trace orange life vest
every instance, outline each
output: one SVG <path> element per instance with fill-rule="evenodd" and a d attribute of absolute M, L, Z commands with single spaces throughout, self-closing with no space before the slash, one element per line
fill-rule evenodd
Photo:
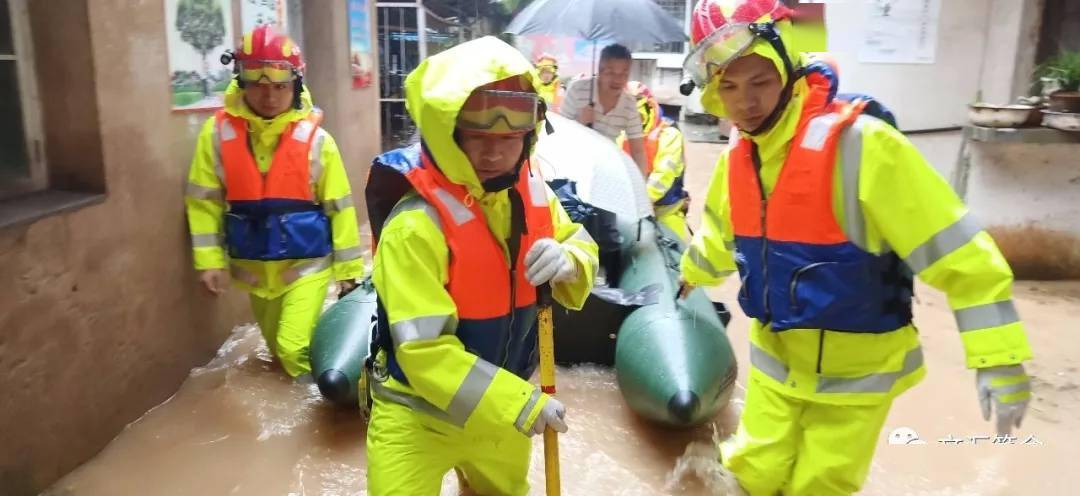
<path fill-rule="evenodd" d="M 877 333 L 895 330 L 911 321 L 912 275 L 900 259 L 893 253 L 879 255 L 867 252 L 850 241 L 836 219 L 832 208 L 835 165 L 839 139 L 863 111 L 866 101 L 846 102 L 829 100 L 827 85 L 816 76 L 807 76 L 812 88 L 803 106 L 797 129 L 774 189 L 767 200 L 758 174 L 760 160 L 755 142 L 740 137 L 729 153 L 729 191 L 736 248 L 736 263 L 742 279 L 739 302 L 747 315 L 773 325 L 774 331 L 801 328 Z M 858 163 L 844 163 L 843 167 L 859 167 Z"/>
<path fill-rule="evenodd" d="M 222 111 L 215 115 L 215 145 L 220 152 L 221 174 L 229 209 L 225 220 L 226 240 L 231 258 L 255 260 L 276 260 L 321 258 L 332 252 L 332 239 L 329 219 L 315 199 L 314 187 L 318 179 L 318 171 L 312 171 L 310 156 L 322 113 L 314 109 L 305 119 L 289 124 L 283 131 L 266 174 L 261 173 L 249 145 L 246 119 Z"/>
<path fill-rule="evenodd" d="M 521 199 L 524 219 L 515 260 L 509 265 L 503 248 L 492 234 L 480 205 L 473 201 L 466 188 L 447 179 L 420 145 L 384 153 L 374 161 L 371 177 L 376 182 L 391 182 L 383 173 L 388 168 L 405 177 L 414 190 L 436 210 L 450 253 L 449 280 L 446 288 L 456 305 L 458 317 L 457 336 L 471 352 L 526 379 L 531 375 L 537 363 L 535 354 L 536 290 L 525 278 L 524 256 L 537 240 L 554 236 L 545 183 L 538 172 L 525 162 L 513 190 Z M 388 352 L 388 369 L 397 380 L 408 381 L 393 357 L 393 346 L 384 339 L 381 346 Z M 368 203 L 390 204 L 386 198 L 373 201 L 372 193 L 379 190 L 395 191 L 391 185 L 368 184 Z M 371 218 L 372 224 L 385 222 L 387 212 L 380 212 Z"/>

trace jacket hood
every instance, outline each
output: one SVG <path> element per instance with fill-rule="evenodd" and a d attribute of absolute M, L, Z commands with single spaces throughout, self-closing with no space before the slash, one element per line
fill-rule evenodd
<path fill-rule="evenodd" d="M 406 108 L 418 128 L 424 143 L 438 167 L 451 182 L 464 186 L 473 197 L 480 198 L 485 192 L 467 157 L 454 140 L 457 116 L 465 101 L 476 88 L 514 76 L 524 76 L 534 88 L 536 84 L 532 65 L 517 49 L 494 37 L 489 36 L 461 44 L 426 59 L 405 79 Z M 527 151 L 531 156 L 534 138 Z"/>

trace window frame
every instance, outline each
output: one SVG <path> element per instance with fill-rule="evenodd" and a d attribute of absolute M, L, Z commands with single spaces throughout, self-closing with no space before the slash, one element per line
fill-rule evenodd
<path fill-rule="evenodd" d="M 8 0 L 9 17 L 11 24 L 13 55 L 0 54 L 0 60 L 14 62 L 20 102 L 29 172 L 28 177 L 15 179 L 0 186 L 0 199 L 48 189 L 48 174 L 45 153 L 41 103 L 39 96 L 30 23 L 28 0 Z"/>

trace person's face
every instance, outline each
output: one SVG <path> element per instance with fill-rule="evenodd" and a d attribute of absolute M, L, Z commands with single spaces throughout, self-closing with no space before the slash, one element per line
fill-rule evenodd
<path fill-rule="evenodd" d="M 458 144 L 469 160 L 478 178 L 481 182 L 513 172 L 521 156 L 525 143 L 524 137 L 526 133 L 501 133 L 481 132 L 469 130 L 458 130 Z"/>
<path fill-rule="evenodd" d="M 244 101 L 252 111 L 261 117 L 269 119 L 286 112 L 293 104 L 294 93 L 293 82 L 283 83 L 276 83 L 260 82 L 258 83 L 246 83 L 244 89 Z"/>
<path fill-rule="evenodd" d="M 599 88 L 615 91 L 623 91 L 628 82 L 630 77 L 631 61 L 620 59 L 608 59 L 600 62 L 598 76 L 598 84 Z"/>
<path fill-rule="evenodd" d="M 539 79 L 545 84 L 550 84 L 554 79 L 556 74 L 554 68 L 549 66 L 541 67 L 539 71 Z"/>
<path fill-rule="evenodd" d="M 740 130 L 751 131 L 758 128 L 770 114 L 779 101 L 783 88 L 781 77 L 772 61 L 755 53 L 735 60 L 722 72 L 718 86 L 719 95 L 727 111 L 728 116 Z"/>

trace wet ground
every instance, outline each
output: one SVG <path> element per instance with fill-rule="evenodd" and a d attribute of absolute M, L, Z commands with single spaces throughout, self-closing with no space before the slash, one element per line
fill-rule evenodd
<path fill-rule="evenodd" d="M 271 361 L 254 325 L 239 326 L 211 362 L 195 370 L 172 398 L 133 423 L 97 456 L 60 481 L 45 494 L 90 496 L 167 495 L 365 495 L 364 422 L 353 412 L 336 408 L 323 401 L 314 385 L 293 384 Z M 943 295 L 925 286 L 917 288 L 916 322 L 922 334 L 929 373 L 924 382 L 897 400 L 886 424 L 863 495 L 1076 495 L 1071 473 L 1080 457 L 1080 283 L 1020 282 L 1015 290 L 1018 308 L 1027 325 L 1036 358 L 1027 368 L 1034 378 L 1035 401 L 1013 443 L 991 444 L 992 426 L 981 419 L 974 389 L 974 374 L 964 368 L 960 341 Z M 621 401 L 612 371 L 594 367 L 559 369 L 559 396 L 568 408 L 569 433 L 561 437 L 563 495 L 671 495 L 726 494 L 715 476 L 711 437 L 731 433 L 740 409 L 747 364 L 746 319 L 735 307 L 729 331 L 741 368 L 734 401 L 713 423 L 691 431 L 674 431 L 649 425 L 637 419 Z M 694 143 L 688 145 L 689 181 L 695 198 L 701 199 L 718 145 Z M 536 439 L 530 478 L 534 494 L 543 494 L 542 443 Z M 888 445 L 887 436 L 892 429 L 911 428 L 926 442 L 921 445 Z M 732 303 L 738 283 L 731 281 L 709 292 L 713 299 Z M 456 482 L 448 476 L 443 494 L 456 494 Z M 694 202 L 691 225 L 700 217 L 701 202 Z"/>

